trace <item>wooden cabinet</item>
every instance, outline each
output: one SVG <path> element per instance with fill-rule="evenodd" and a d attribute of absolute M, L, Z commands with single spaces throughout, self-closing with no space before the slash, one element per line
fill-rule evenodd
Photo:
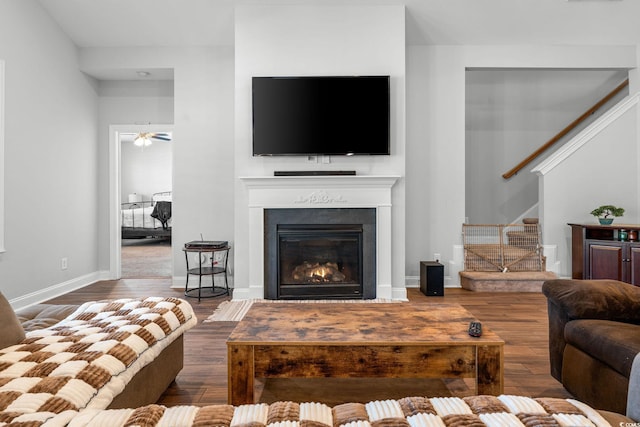
<path fill-rule="evenodd" d="M 577 279 L 614 279 L 640 286 L 640 241 L 635 237 L 631 240 L 624 236 L 623 230 L 634 236 L 630 231 L 636 231 L 635 236 L 640 236 L 640 225 L 619 224 L 606 226 L 594 224 L 590 225 L 580 224 L 569 224 L 572 228 L 572 278 Z"/>

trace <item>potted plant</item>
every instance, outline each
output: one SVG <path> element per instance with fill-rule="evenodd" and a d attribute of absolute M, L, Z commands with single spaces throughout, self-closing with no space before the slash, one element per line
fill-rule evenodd
<path fill-rule="evenodd" d="M 623 216 L 625 209 L 611 205 L 603 205 L 591 211 L 591 214 L 599 219 L 600 224 L 605 225 L 610 225 L 613 221 L 614 217 L 619 217 Z"/>

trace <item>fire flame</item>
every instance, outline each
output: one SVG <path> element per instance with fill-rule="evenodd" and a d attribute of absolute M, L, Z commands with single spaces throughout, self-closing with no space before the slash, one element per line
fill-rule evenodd
<path fill-rule="evenodd" d="M 326 267 L 322 266 L 311 271 L 311 275 L 314 276 L 318 276 L 322 278 L 325 278 L 329 273 Z"/>
<path fill-rule="evenodd" d="M 345 276 L 339 269 L 336 263 L 330 262 L 322 264 L 306 262 L 295 267 L 292 273 L 293 279 L 300 282 L 308 282 L 312 283 L 325 282 L 340 282 L 345 280 Z"/>

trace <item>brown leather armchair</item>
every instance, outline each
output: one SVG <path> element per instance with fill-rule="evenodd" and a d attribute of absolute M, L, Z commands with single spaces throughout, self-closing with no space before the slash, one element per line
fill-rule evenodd
<path fill-rule="evenodd" d="M 549 346 L 551 373 L 575 397 L 594 407 L 625 414 L 626 409 L 629 378 L 634 357 L 640 352 L 640 288 L 614 280 L 559 280 L 545 281 L 542 290 L 548 301 L 549 333 Z"/>

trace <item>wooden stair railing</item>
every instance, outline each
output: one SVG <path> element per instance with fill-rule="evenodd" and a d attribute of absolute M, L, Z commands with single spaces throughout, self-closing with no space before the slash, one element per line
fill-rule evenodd
<path fill-rule="evenodd" d="M 627 79 L 619 85 L 579 117 L 572 122 L 552 138 L 510 170 L 502 175 L 503 179 L 508 179 L 517 174 L 522 169 L 541 155 L 558 141 L 590 116 L 596 111 L 609 101 L 621 91 L 629 85 L 629 80 Z"/>

